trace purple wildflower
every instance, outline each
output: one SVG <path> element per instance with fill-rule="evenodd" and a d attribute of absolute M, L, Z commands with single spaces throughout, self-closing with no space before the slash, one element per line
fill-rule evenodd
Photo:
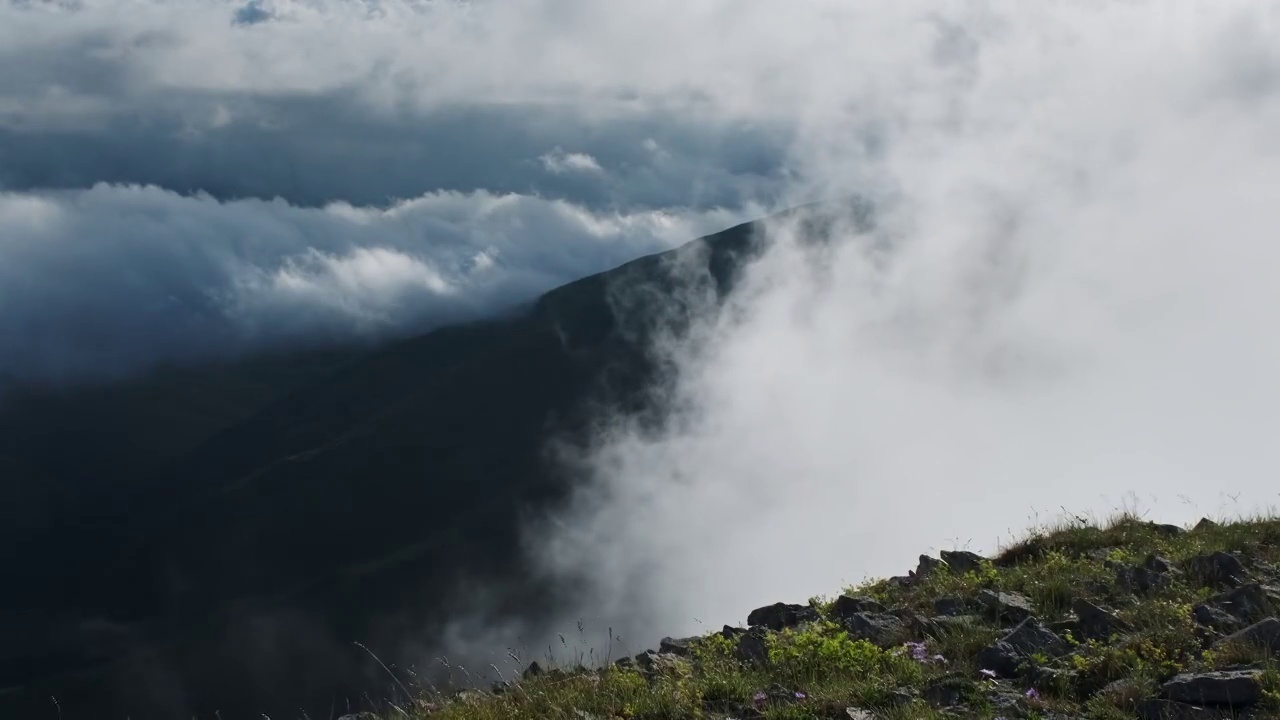
<path fill-rule="evenodd" d="M 1025 692 L 1026 697 L 1034 701 L 1040 700 L 1040 693 L 1034 688 L 1030 688 Z"/>
<path fill-rule="evenodd" d="M 758 691 L 753 697 L 755 704 L 759 707 L 763 707 L 766 703 L 768 697 L 766 693 L 762 691 Z"/>
<path fill-rule="evenodd" d="M 802 700 L 807 698 L 807 695 L 803 692 L 799 691 L 795 691 L 795 698 L 798 699 Z"/>
<path fill-rule="evenodd" d="M 927 661 L 928 657 L 927 646 L 922 642 L 907 642 L 906 646 L 910 652 L 914 660 L 921 662 Z"/>

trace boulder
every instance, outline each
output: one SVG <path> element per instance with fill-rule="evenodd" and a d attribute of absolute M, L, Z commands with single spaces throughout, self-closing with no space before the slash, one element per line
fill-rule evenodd
<path fill-rule="evenodd" d="M 934 600 L 933 604 L 934 612 L 939 615 L 944 616 L 956 616 L 969 614 L 981 608 L 980 604 L 968 599 L 956 596 L 944 596 Z"/>
<path fill-rule="evenodd" d="M 752 665 L 767 665 L 769 661 L 766 640 L 768 631 L 763 627 L 757 626 L 740 635 L 736 649 L 736 656 L 741 662 Z"/>
<path fill-rule="evenodd" d="M 818 620 L 818 614 L 816 609 L 808 605 L 788 604 L 780 602 L 754 610 L 748 615 L 747 622 L 749 626 L 763 626 L 775 631 L 779 631 L 785 628 L 792 627 Z"/>
<path fill-rule="evenodd" d="M 999 621 L 1006 621 L 1018 623 L 1033 615 L 1032 602 L 1025 596 L 1018 593 L 983 590 L 977 596 L 978 601 L 985 607 L 989 615 Z"/>
<path fill-rule="evenodd" d="M 662 639 L 659 644 L 659 651 L 662 653 L 670 654 L 682 657 L 689 657 L 692 653 L 692 648 L 694 643 L 699 638 L 681 638 L 677 639 L 668 637 Z"/>
<path fill-rule="evenodd" d="M 1076 598 L 1072 604 L 1072 609 L 1078 618 L 1077 625 L 1080 633 L 1084 638 L 1105 640 L 1114 633 L 1126 631 L 1128 627 L 1121 619 L 1111 612 L 1083 598 Z"/>
<path fill-rule="evenodd" d="M 932 558 L 926 555 L 919 555 L 918 564 L 916 570 L 912 573 L 912 577 L 921 578 L 926 577 L 937 571 L 944 571 L 948 570 L 947 563 L 939 559 Z"/>
<path fill-rule="evenodd" d="M 1252 622 L 1271 615 L 1273 611 L 1273 597 L 1274 591 L 1257 583 L 1250 583 L 1214 596 L 1208 599 L 1205 604 L 1217 607 L 1239 620 L 1245 622 Z"/>
<path fill-rule="evenodd" d="M 1193 528 L 1193 532 L 1203 531 L 1220 527 L 1219 523 L 1216 522 L 1206 517 L 1207 518 L 1201 518 Z"/>
<path fill-rule="evenodd" d="M 1146 699 L 1138 703 L 1135 709 L 1137 717 L 1141 720 L 1221 720 L 1222 716 L 1220 712 L 1216 710 L 1162 699 Z"/>
<path fill-rule="evenodd" d="M 1262 699 L 1261 670 L 1245 670 L 1182 674 L 1171 679 L 1160 688 L 1163 699 L 1192 704 L 1232 708 L 1245 708 L 1256 704 Z"/>
<path fill-rule="evenodd" d="M 1050 657 L 1058 657 L 1066 653 L 1068 649 L 1066 643 L 1054 633 L 1033 617 L 1028 617 L 1009 633 L 992 645 L 980 651 L 977 658 L 981 669 L 994 671 L 999 677 L 1013 678 L 1018 676 L 1020 665 L 1033 655 L 1041 653 Z"/>
<path fill-rule="evenodd" d="M 1244 583 L 1247 577 L 1247 572 L 1239 559 L 1235 556 L 1225 552 L 1216 552 L 1211 554 L 1192 557 L 1184 564 L 1187 574 L 1204 585 L 1212 587 L 1222 586 L 1235 587 Z"/>
<path fill-rule="evenodd" d="M 1196 623 L 1202 627 L 1207 628 L 1219 633 L 1229 634 L 1241 629 L 1243 623 L 1217 605 L 1203 603 L 1193 606 L 1192 615 Z"/>
<path fill-rule="evenodd" d="M 833 602 L 832 611 L 838 619 L 844 619 L 858 613 L 883 613 L 887 611 L 884 605 L 870 598 L 842 595 Z"/>
<path fill-rule="evenodd" d="M 1123 589 L 1134 594 L 1143 595 L 1152 591 L 1165 588 L 1172 582 L 1172 577 L 1175 571 L 1172 565 L 1168 560 L 1156 555 L 1150 555 L 1140 564 L 1135 566 L 1123 565 L 1117 567 L 1117 584 Z"/>
<path fill-rule="evenodd" d="M 1216 646 L 1243 646 L 1256 648 L 1280 659 L 1280 620 L 1272 616 L 1217 641 Z"/>
<path fill-rule="evenodd" d="M 905 639 L 906 629 L 902 621 L 895 616 L 881 613 L 856 613 L 842 621 L 854 639 L 864 639 L 882 648 L 886 648 L 898 645 Z"/>
<path fill-rule="evenodd" d="M 966 551 L 941 551 L 940 556 L 941 560 L 955 573 L 963 574 L 980 570 L 984 561 L 983 557 L 972 552 Z"/>

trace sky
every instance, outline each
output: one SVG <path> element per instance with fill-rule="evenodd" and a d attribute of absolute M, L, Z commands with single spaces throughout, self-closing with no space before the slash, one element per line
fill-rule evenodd
<path fill-rule="evenodd" d="M 838 592 L 843 584 L 907 571 L 920 553 L 959 546 L 988 553 L 1035 523 L 1132 507 L 1172 523 L 1272 506 L 1280 463 L 1278 284 L 1280 201 L 1280 2 L 1264 0 L 982 1 L 959 3 L 829 0 L 548 0 L 235 2 L 72 0 L 0 5 L 0 85 L 0 327 L 0 373 L 70 379 L 320 339 L 378 337 L 494 310 L 557 284 L 793 204 L 859 192 L 877 203 L 877 226 L 866 232 L 846 223 L 818 250 L 781 221 L 767 224 L 774 243 L 723 313 L 707 313 L 695 332 L 654 349 L 672 359 L 677 406 L 664 433 L 643 432 L 625 417 L 607 418 L 584 460 L 594 478 L 565 512 L 530 530 L 530 552 L 549 573 L 593 578 L 571 615 L 628 635 L 634 652 L 662 637 L 738 623 L 754 606 Z M 456 629 L 459 646 L 500 645 L 511 630 L 480 619 Z"/>

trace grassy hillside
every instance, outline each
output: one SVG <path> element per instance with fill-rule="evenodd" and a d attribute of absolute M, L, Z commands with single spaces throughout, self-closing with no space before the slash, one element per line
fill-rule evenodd
<path fill-rule="evenodd" d="M 852 587 L 834 599 L 815 598 L 805 605 L 775 605 L 752 612 L 745 628 L 729 627 L 698 639 L 664 640 L 660 649 L 591 669 L 529 667 L 523 678 L 485 691 L 427 692 L 384 715 L 442 720 L 616 720 L 763 718 L 786 720 L 973 717 L 978 718 L 1167 718 L 1280 717 L 1280 523 L 1273 518 L 1217 523 L 1206 520 L 1189 530 L 1125 515 L 1100 526 L 1081 523 L 1040 530 L 991 559 L 960 551 L 922 560 L 909 575 Z"/>

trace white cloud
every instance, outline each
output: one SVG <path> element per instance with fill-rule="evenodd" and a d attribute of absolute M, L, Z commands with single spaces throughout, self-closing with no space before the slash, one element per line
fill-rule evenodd
<path fill-rule="evenodd" d="M 958 545 L 989 552 L 1035 520 L 1050 521 L 1066 511 L 1105 515 L 1135 498 L 1162 521 L 1188 522 L 1206 513 L 1248 511 L 1275 503 L 1280 413 L 1277 267 L 1280 249 L 1271 237 L 1280 221 L 1280 144 L 1273 129 L 1280 116 L 1280 3 L 1026 3 L 999 2 L 960 6 L 796 4 L 800 18 L 824 8 L 840 15 L 838 51 L 816 33 L 812 53 L 790 64 L 788 78 L 829 94 L 794 107 L 802 126 L 791 155 L 803 188 L 860 191 L 877 200 L 877 229 L 862 236 L 847 225 L 826 251 L 803 250 L 795 226 L 771 225 L 778 244 L 754 269 L 728 312 L 709 318 L 693 340 L 661 348 L 677 363 L 678 415 L 657 435 L 616 419 L 590 456 L 597 480 L 558 524 L 535 533 L 547 567 L 595 584 L 578 610 L 631 636 L 635 650 L 663 636 L 739 622 L 753 606 L 831 592 L 865 577 L 904 573 L 919 553 Z M 773 18 L 783 39 L 761 53 L 768 59 L 802 20 Z M 750 7 L 735 32 L 752 35 Z"/>
<path fill-rule="evenodd" d="M 741 219 L 732 211 L 644 211 L 598 214 L 564 201 L 485 193 L 433 193 L 382 208 L 336 203 L 323 208 L 297 207 L 281 201 L 242 200 L 223 203 L 207 196 L 184 196 L 157 188 L 103 185 L 87 190 L 50 193 L 0 193 L 0 324 L 8 330 L 0 339 L 0 375 L 12 378 L 77 379 L 135 371 L 158 364 L 310 343 L 372 340 L 423 331 L 449 321 L 478 317 L 528 299 L 555 286 L 677 244 Z"/>
<path fill-rule="evenodd" d="M 583 153 L 566 153 L 560 148 L 556 148 L 553 152 L 542 155 L 540 159 L 547 171 L 554 174 L 560 174 L 574 172 L 590 174 L 603 174 L 604 170 L 591 155 Z"/>

